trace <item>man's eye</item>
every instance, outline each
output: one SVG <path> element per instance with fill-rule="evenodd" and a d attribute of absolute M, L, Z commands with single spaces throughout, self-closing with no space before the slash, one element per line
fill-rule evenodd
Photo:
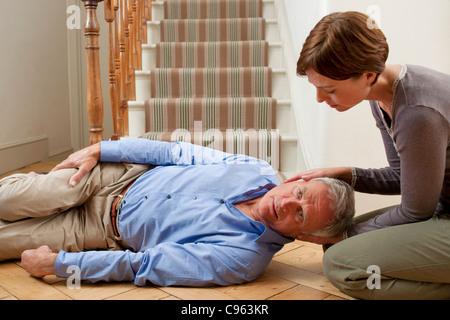
<path fill-rule="evenodd" d="M 336 91 L 337 90 L 327 91 L 326 90 L 324 91 L 328 94 L 334 94 Z"/>
<path fill-rule="evenodd" d="M 302 192 L 300 188 L 299 188 L 297 192 L 299 199 L 302 197 Z"/>
<path fill-rule="evenodd" d="M 302 209 L 299 209 L 299 210 L 298 214 L 299 218 L 303 218 L 303 213 Z"/>

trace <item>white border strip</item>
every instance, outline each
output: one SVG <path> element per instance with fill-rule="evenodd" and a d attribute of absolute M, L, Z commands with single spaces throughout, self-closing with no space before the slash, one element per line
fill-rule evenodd
<path fill-rule="evenodd" d="M 49 137 L 45 134 L 46 135 L 41 135 L 39 136 L 22 139 L 9 142 L 0 144 L 0 150 L 3 150 L 16 147 L 23 145 L 32 143 L 40 141 L 47 140 L 48 138 Z"/>

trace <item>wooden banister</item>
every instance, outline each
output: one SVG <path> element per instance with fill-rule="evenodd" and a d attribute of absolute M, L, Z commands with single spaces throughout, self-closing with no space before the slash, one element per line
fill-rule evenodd
<path fill-rule="evenodd" d="M 114 132 L 111 139 L 115 141 L 128 134 L 128 100 L 135 100 L 135 70 L 140 70 L 142 65 L 141 45 L 146 42 L 147 32 L 146 27 L 147 21 L 151 19 L 151 0 L 83 0 L 86 11 L 86 19 L 85 28 L 87 63 L 87 106 L 90 136 L 90 145 L 103 140 L 103 98 L 101 88 L 99 60 L 99 44 L 98 39 L 100 32 L 96 11 L 99 2 L 104 2 L 104 11 L 105 19 L 108 25 L 108 57 L 109 91 Z"/>
<path fill-rule="evenodd" d="M 101 87 L 99 59 L 99 44 L 98 40 L 100 29 L 96 14 L 97 4 L 104 0 L 83 0 L 86 11 L 86 21 L 85 28 L 87 63 L 87 107 L 89 124 L 90 138 L 89 144 L 93 144 L 99 141 L 103 140 L 103 99 Z"/>
<path fill-rule="evenodd" d="M 110 101 L 112 113 L 113 121 L 113 134 L 110 140 L 117 140 L 120 138 L 118 124 L 118 120 L 119 100 L 117 79 L 116 66 L 116 29 L 117 29 L 114 23 L 115 19 L 115 0 L 105 0 L 105 19 L 108 24 L 108 32 L 109 36 L 108 41 L 109 45 L 108 56 L 109 86 L 110 94 Z"/>

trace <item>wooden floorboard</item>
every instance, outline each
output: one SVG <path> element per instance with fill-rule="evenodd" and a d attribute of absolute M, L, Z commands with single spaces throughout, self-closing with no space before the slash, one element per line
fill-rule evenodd
<path fill-rule="evenodd" d="M 81 284 L 79 289 L 71 288 L 67 284 L 67 280 L 51 276 L 40 279 L 32 278 L 20 265 L 20 261 L 14 261 L 0 262 L 0 300 L 146 300 L 347 300 L 352 298 L 338 291 L 326 278 L 323 274 L 322 265 L 322 250 L 321 246 L 305 242 L 296 241 L 285 246 L 281 251 L 277 253 L 264 274 L 258 279 L 249 283 L 225 287 L 199 288 L 173 287 L 158 287 L 154 286 L 138 287 L 131 283 L 111 283 Z M 55 162 L 40 162 L 1 176 L 0 178 L 13 173 L 44 172 L 50 171 L 56 164 Z"/>

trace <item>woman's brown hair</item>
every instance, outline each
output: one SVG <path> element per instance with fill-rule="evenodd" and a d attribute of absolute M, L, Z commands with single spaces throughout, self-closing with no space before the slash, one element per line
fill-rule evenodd
<path fill-rule="evenodd" d="M 307 69 L 311 68 L 323 76 L 336 80 L 343 80 L 360 77 L 365 71 L 378 73 L 372 85 L 376 82 L 380 73 L 384 71 L 385 67 L 385 63 L 388 57 L 389 49 L 385 36 L 380 29 L 373 27 L 373 24 L 369 24 L 371 18 L 362 13 L 350 11 L 346 12 L 333 13 L 323 17 L 310 33 L 303 46 L 297 65 L 297 73 L 300 77 L 306 75 Z"/>

